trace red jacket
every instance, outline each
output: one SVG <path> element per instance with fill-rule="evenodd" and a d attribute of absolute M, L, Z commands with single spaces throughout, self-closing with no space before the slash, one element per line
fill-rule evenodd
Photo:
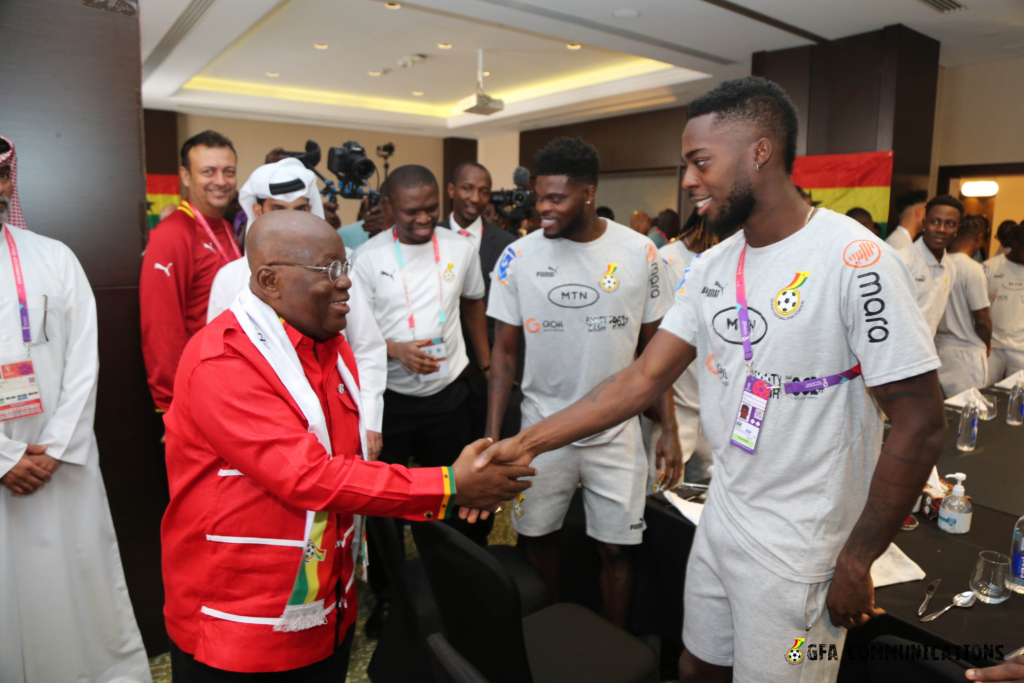
<path fill-rule="evenodd" d="M 216 273 L 227 263 L 211 242 L 206 232 L 185 208 L 176 211 L 150 232 L 147 247 L 143 257 L 139 292 L 143 351 L 149 387 L 158 411 L 166 411 L 170 406 L 175 373 L 179 360 L 187 342 L 205 324 L 210 290 Z M 235 253 L 232 247 L 233 234 L 230 225 L 224 220 L 206 217 L 207 222 L 228 258 L 233 260 Z"/>
<path fill-rule="evenodd" d="M 285 325 L 312 387 L 322 402 L 334 455 L 332 460 L 311 432 L 297 404 L 228 310 L 194 336 L 184 350 L 175 380 L 175 400 L 165 419 L 167 464 L 171 498 L 161 529 L 166 625 L 172 641 L 210 667 L 239 672 L 286 671 L 328 658 L 335 646 L 336 620 L 341 619 L 338 633 L 342 638 L 356 617 L 353 514 L 364 514 L 422 520 L 450 515 L 443 477 L 452 481 L 450 468 L 410 468 L 361 460 L 357 408 L 335 365 L 338 352 L 355 378 L 357 364 L 343 336 L 318 344 Z M 325 610 L 328 624 L 296 632 L 275 632 L 272 627 L 284 610 L 304 554 L 305 510 L 332 511 L 322 542 L 331 568 Z M 340 581 L 341 604 L 334 607 Z"/>

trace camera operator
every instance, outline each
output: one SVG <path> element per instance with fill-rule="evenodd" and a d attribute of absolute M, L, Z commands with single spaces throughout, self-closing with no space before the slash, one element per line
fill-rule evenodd
<path fill-rule="evenodd" d="M 386 228 L 390 228 L 394 221 L 390 219 L 390 211 L 386 211 L 382 205 L 370 206 L 370 197 L 365 197 L 361 202 L 356 222 L 341 227 L 337 230 L 347 248 L 355 249 Z M 383 185 L 380 193 L 384 192 Z"/>
<path fill-rule="evenodd" d="M 492 273 L 503 250 L 516 240 L 515 236 L 496 225 L 484 219 L 484 210 L 491 205 L 492 178 L 488 170 L 477 162 L 464 162 L 455 168 L 446 190 L 454 205 L 451 215 L 439 223 L 438 227 L 450 229 L 470 240 L 477 251 L 485 283 L 485 306 L 490 290 Z M 482 436 L 486 425 L 487 383 L 471 346 L 466 346 L 472 372 L 469 378 L 471 388 L 476 401 L 471 402 L 474 436 Z M 518 402 L 513 398 L 509 398 L 514 410 L 506 417 L 505 426 L 512 431 L 508 435 L 516 433 L 519 427 Z M 488 345 L 493 348 L 494 338 L 494 319 L 487 318 Z M 463 337 L 470 338 L 463 319 Z M 519 401 L 522 393 L 517 390 Z"/>

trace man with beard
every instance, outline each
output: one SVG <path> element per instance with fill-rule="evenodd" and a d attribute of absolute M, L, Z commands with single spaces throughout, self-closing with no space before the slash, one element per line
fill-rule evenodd
<path fill-rule="evenodd" d="M 232 226 L 222 219 L 236 189 L 237 156 L 230 140 L 214 131 L 204 131 L 187 140 L 182 147 L 179 175 L 188 192 L 188 199 L 182 201 L 177 211 L 150 232 L 140 275 L 140 303 L 142 342 L 149 386 L 158 413 L 165 413 L 172 402 L 174 377 L 180 357 L 188 340 L 205 325 L 210 291 L 217 271 L 242 255 L 234 240 Z"/>
<path fill-rule="evenodd" d="M 517 238 L 484 218 L 484 209 L 490 205 L 492 185 L 491 175 L 485 167 L 475 162 L 464 162 L 455 167 L 447 189 L 453 208 L 451 215 L 440 222 L 437 226 L 455 231 L 472 242 L 478 253 L 485 284 L 485 306 L 490 292 L 490 276 L 503 250 Z M 472 402 L 474 427 L 474 436 L 482 435 L 485 427 L 487 395 L 487 379 L 482 372 L 476 371 L 470 375 L 470 385 L 476 400 Z M 494 346 L 494 319 L 487 317 L 488 344 Z M 471 368 L 480 367 L 471 347 L 466 347 Z M 521 400 L 521 392 L 516 390 L 517 397 L 512 401 L 515 406 L 513 417 L 518 417 L 518 404 Z M 518 431 L 518 422 L 509 433 Z M 469 336 L 464 325 L 464 338 Z"/>
<path fill-rule="evenodd" d="M 671 304 L 655 246 L 648 237 L 597 215 L 594 201 L 600 168 L 596 148 L 579 138 L 557 138 L 535 155 L 537 210 L 542 228 L 507 247 L 495 272 L 488 312 L 497 322 L 486 435 L 497 440 L 515 375 L 521 338 L 525 336 L 522 417 L 524 428 L 539 422 L 582 397 L 607 372 L 626 368 L 656 333 L 658 325 Z M 516 501 L 512 522 L 554 600 L 558 600 L 558 570 L 557 535 L 578 485 L 583 485 L 588 535 L 599 542 L 603 614 L 624 629 L 631 601 L 633 578 L 629 547 L 641 543 L 648 468 L 638 418 L 628 415 L 587 438 L 573 439 L 538 457 L 534 464 L 539 473 L 532 491 Z M 673 486 L 681 474 L 681 457 L 671 393 L 662 390 L 655 410 L 666 426 L 658 445 L 658 465 L 665 461 L 666 481 Z"/>
<path fill-rule="evenodd" d="M 956 276 L 956 265 L 946 254 L 946 250 L 956 236 L 964 211 L 963 203 L 949 195 L 933 197 L 926 205 L 926 214 L 921 238 L 908 247 L 902 247 L 898 251 L 908 266 L 916 285 L 917 302 L 929 326 L 933 338 L 944 315 L 950 294 L 952 284 Z"/>
<path fill-rule="evenodd" d="M 487 450 L 476 464 L 482 468 L 490 461 L 522 463 L 620 423 L 656 400 L 695 359 L 703 366 L 699 373 L 702 423 L 714 450 L 715 472 L 689 558 L 685 586 L 682 681 L 835 681 L 839 658 L 793 666 L 783 655 L 795 637 L 842 651 L 846 630 L 884 612 L 875 607 L 870 568 L 897 534 L 942 449 L 945 417 L 936 371 L 939 364 L 927 326 L 914 301 L 912 279 L 898 255 L 852 219 L 806 205 L 791 180 L 797 133 L 796 109 L 781 87 L 757 77 L 728 81 L 688 105 L 689 120 L 682 136 L 683 186 L 712 231 L 722 236 L 741 226 L 741 231 L 695 258 L 660 329 L 636 362 L 600 383 L 579 402 Z M 868 390 L 892 422 L 883 447 L 883 422 Z"/>

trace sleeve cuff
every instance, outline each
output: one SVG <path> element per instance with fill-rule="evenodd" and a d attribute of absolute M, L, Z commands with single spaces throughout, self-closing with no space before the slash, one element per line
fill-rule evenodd
<path fill-rule="evenodd" d="M 456 488 L 453 468 L 449 466 L 440 468 L 441 470 L 443 491 L 441 502 L 437 516 L 437 519 L 449 519 L 453 517 L 455 508 L 454 501 L 456 493 Z"/>

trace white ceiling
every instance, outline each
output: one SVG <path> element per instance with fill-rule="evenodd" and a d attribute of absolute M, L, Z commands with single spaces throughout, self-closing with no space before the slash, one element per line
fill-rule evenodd
<path fill-rule="evenodd" d="M 751 53 L 809 44 L 811 40 L 700 0 L 413 0 L 391 11 L 379 0 L 192 0 L 192 5 L 210 3 L 192 30 L 144 80 L 143 97 L 147 107 L 352 127 L 471 137 L 684 103 L 724 79 L 749 74 Z M 968 10 L 944 16 L 917 0 L 741 0 L 743 6 L 830 40 L 899 23 L 942 41 L 941 65 L 952 66 L 1016 57 L 1024 51 L 1024 0 L 963 0 Z M 189 0 L 139 0 L 144 61 L 190 4 Z M 491 117 L 453 113 L 457 101 L 475 92 L 476 50 L 485 47 L 486 91 L 507 100 L 506 110 Z M 399 67 L 398 60 L 420 52 L 428 59 L 410 68 Z M 640 12 L 637 18 L 619 19 L 612 12 L 626 8 Z M 571 51 L 564 47 L 568 41 L 583 43 L 583 50 Z M 388 74 L 372 78 L 367 71 L 391 68 Z M 450 51 L 437 48 L 439 41 L 454 44 Z M 327 50 L 315 50 L 313 43 L 328 43 Z"/>

